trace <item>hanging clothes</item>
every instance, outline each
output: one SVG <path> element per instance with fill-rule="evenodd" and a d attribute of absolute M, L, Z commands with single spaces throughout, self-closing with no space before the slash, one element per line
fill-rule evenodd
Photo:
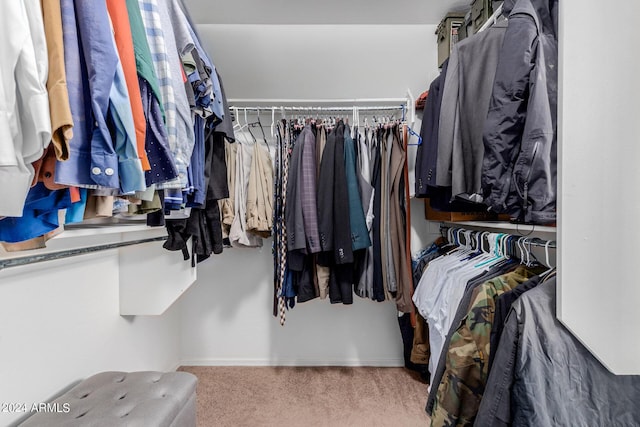
<path fill-rule="evenodd" d="M 394 284 L 395 292 L 394 296 L 399 311 L 410 314 L 413 310 L 413 305 L 411 300 L 413 289 L 412 282 L 406 262 L 409 255 L 406 250 L 406 229 L 408 225 L 406 219 L 405 195 L 404 188 L 406 184 L 403 172 L 405 165 L 406 153 L 400 139 L 399 127 L 392 128 L 390 164 L 389 215 L 389 239 L 392 258 L 388 261 L 393 267 L 394 274 L 390 278 L 389 282 Z"/>
<path fill-rule="evenodd" d="M 329 297 L 331 303 L 353 304 L 353 294 L 378 301 L 394 300 L 400 309 L 410 314 L 412 287 L 407 256 L 406 178 L 404 172 L 406 155 L 398 122 L 353 129 L 343 120 L 309 118 L 278 122 L 278 153 L 276 159 L 274 231 L 274 312 L 283 322 L 285 306 L 291 308 L 294 303 Z M 381 225 L 384 220 L 386 233 L 385 238 L 381 238 Z M 380 212 L 384 203 L 386 213 L 384 219 L 375 212 Z M 387 291 L 385 280 L 395 286 L 391 292 Z"/>
<path fill-rule="evenodd" d="M 261 247 L 263 243 L 261 238 L 254 234 L 248 232 L 247 225 L 247 193 L 249 182 L 249 177 L 251 170 L 252 159 L 254 155 L 254 145 L 246 143 L 239 143 L 237 148 L 236 167 L 235 197 L 234 204 L 235 209 L 233 222 L 230 228 L 229 237 L 232 245 L 244 247 Z"/>
<path fill-rule="evenodd" d="M 256 235 L 266 238 L 271 236 L 273 225 L 273 168 L 269 152 L 259 143 L 255 143 L 254 152 L 249 179 L 247 197 L 247 230 Z"/>
<path fill-rule="evenodd" d="M 483 134 L 500 53 L 506 29 L 506 22 L 500 22 L 486 30 L 455 44 L 449 59 L 447 70 L 447 77 L 443 88 L 438 130 L 438 149 L 436 175 L 436 184 L 441 187 L 451 187 L 451 197 L 463 197 L 473 202 L 482 202 L 481 190 L 482 164 L 484 155 Z"/>
<path fill-rule="evenodd" d="M 43 12 L 32 2 L 2 2 L 1 21 L 2 40 L 16 40 L 11 44 L 4 42 L 7 46 L 3 60 L 2 84 L 4 101 L 0 113 L 0 190 L 0 196 L 3 201 L 0 210 L 0 216 L 20 216 L 35 173 L 30 163 L 40 158 L 51 139 L 51 127 L 49 105 L 46 89 L 47 52 L 42 21 L 38 26 L 37 17 Z"/>
<path fill-rule="evenodd" d="M 11 79 L 3 82 L 2 102 L 21 123 L 0 127 L 4 129 L 20 128 L 19 134 L 6 135 L 4 149 L 0 146 L 0 180 L 13 175 L 0 214 L 0 238 L 13 243 L 12 249 L 43 247 L 53 230 L 59 228 L 58 216 L 72 223 L 85 218 L 136 215 L 188 206 L 199 209 L 190 223 L 190 235 L 209 238 L 194 246 L 199 260 L 219 251 L 217 241 L 221 230 L 217 199 L 227 197 L 226 169 L 223 142 L 211 144 L 206 135 L 220 125 L 219 132 L 231 141 L 235 140 L 226 105 L 222 82 L 210 58 L 203 49 L 181 0 L 114 0 L 92 3 L 63 0 L 56 2 L 30 0 L 7 10 L 2 15 L 13 22 L 2 27 L 11 33 L 1 45 L 17 49 L 16 69 L 5 74 Z M 169 189 L 166 198 L 154 192 L 163 186 Z M 187 219 L 190 213 L 182 211 L 172 216 Z M 28 71 L 20 71 L 24 61 L 29 62 Z M 261 216 L 269 218 L 268 206 Z M 69 215 L 57 215 L 65 208 Z M 204 122 L 214 114 L 215 120 Z M 149 220 L 160 225 L 164 221 Z M 79 190 L 76 186 L 92 190 Z"/>
<path fill-rule="evenodd" d="M 474 290 L 465 316 L 451 337 L 446 353 L 446 367 L 442 381 L 437 388 L 432 390 L 436 395 L 431 421 L 432 426 L 458 425 L 463 426 L 472 426 L 477 413 L 488 373 L 488 356 L 491 352 L 490 337 L 496 298 L 506 292 L 525 282 L 534 276 L 534 272 L 528 270 L 524 267 L 519 267 L 515 271 L 487 281 Z M 432 381 L 432 388 L 437 385 Z M 468 352 L 469 348 L 476 349 Z"/>
<path fill-rule="evenodd" d="M 556 313 L 557 278 L 551 277 L 520 296 L 511 307 L 495 357 L 495 362 L 488 378 L 485 391 L 474 425 L 483 426 L 602 425 L 632 426 L 640 424 L 640 409 L 636 403 L 640 397 L 640 376 L 614 375 L 558 320 Z"/>
<path fill-rule="evenodd" d="M 557 22 L 558 0 L 507 0 L 503 5 L 503 15 L 508 18 L 508 24 L 500 54 L 484 135 L 485 154 L 482 171 L 482 183 L 484 202 L 494 212 L 505 212 L 520 221 L 542 224 L 554 223 L 556 219 L 557 117 L 558 61 Z"/>
<path fill-rule="evenodd" d="M 235 187 L 237 148 L 239 144 L 233 144 L 225 140 L 225 159 L 227 167 L 227 183 L 230 196 L 220 201 L 220 209 L 222 217 L 223 235 L 225 239 L 229 240 L 229 236 L 230 228 L 234 221 L 235 215 Z M 230 240 L 228 244 L 230 246 Z"/>

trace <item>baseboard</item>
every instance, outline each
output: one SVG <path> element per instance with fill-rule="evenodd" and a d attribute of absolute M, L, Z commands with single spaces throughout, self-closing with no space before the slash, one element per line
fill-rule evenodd
<path fill-rule="evenodd" d="M 182 361 L 181 366 L 290 366 L 294 367 L 299 366 L 311 367 L 316 366 L 333 366 L 356 367 L 404 367 L 404 359 L 380 359 L 376 360 L 350 359 L 340 359 L 332 360 L 324 359 L 320 360 L 308 359 L 297 360 L 289 359 L 272 360 L 268 359 L 221 359 L 209 358 L 207 359 L 186 359 Z"/>

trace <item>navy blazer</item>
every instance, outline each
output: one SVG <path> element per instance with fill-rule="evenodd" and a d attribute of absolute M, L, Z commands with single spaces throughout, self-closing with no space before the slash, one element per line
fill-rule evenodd
<path fill-rule="evenodd" d="M 441 73 L 431 84 L 425 106 L 420 133 L 422 140 L 422 144 L 418 146 L 416 155 L 415 174 L 416 181 L 415 188 L 416 197 L 428 197 L 433 194 L 433 190 L 428 187 L 436 187 L 436 169 L 438 154 L 438 140 L 440 113 L 442 101 L 442 97 L 446 76 L 448 64 L 448 60 L 446 60 L 443 65 Z"/>

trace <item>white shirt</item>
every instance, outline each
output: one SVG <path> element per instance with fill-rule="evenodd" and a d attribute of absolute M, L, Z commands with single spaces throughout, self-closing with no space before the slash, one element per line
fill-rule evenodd
<path fill-rule="evenodd" d="M 51 129 L 48 94 L 46 88 L 48 61 L 40 4 L 38 0 L 0 1 L 0 84 L 0 216 L 21 216 L 25 200 L 33 178 L 34 172 L 30 163 L 40 158 L 51 139 Z"/>

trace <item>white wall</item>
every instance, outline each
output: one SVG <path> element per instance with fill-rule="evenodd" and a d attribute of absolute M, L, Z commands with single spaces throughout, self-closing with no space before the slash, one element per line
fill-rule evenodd
<path fill-rule="evenodd" d="M 88 376 L 102 371 L 117 370 L 173 370 L 180 364 L 179 337 L 179 311 L 173 306 L 161 317 L 119 316 L 119 258 L 117 249 L 65 260 L 0 270 L 0 402 L 34 403 L 46 401 Z M 6 425 L 24 414 L 0 413 L 0 425 Z M 139 271 L 143 277 L 146 271 Z"/>
<path fill-rule="evenodd" d="M 296 99 L 315 98 L 403 98 L 408 87 L 416 96 L 428 88 L 427 84 L 436 76 L 436 45 L 435 26 L 429 25 L 199 25 L 198 30 L 206 49 L 212 56 L 222 75 L 228 98 L 292 98 Z"/>
<path fill-rule="evenodd" d="M 640 50 L 640 35 L 635 27 L 620 24 L 620 17 L 640 15 L 640 3 L 636 0 L 616 1 L 608 8 L 590 1 L 591 7 L 578 0 L 561 1 L 560 43 L 561 53 L 560 82 L 561 96 L 560 123 L 559 230 L 560 256 L 558 312 L 560 318 L 609 369 L 618 374 L 640 374 L 640 341 L 638 337 L 638 308 L 640 304 L 640 288 L 634 266 L 637 262 L 639 234 L 636 222 L 640 214 L 639 184 L 640 134 L 640 79 L 640 61 L 636 53 Z"/>
<path fill-rule="evenodd" d="M 271 240 L 266 240 L 263 250 L 232 248 L 200 265 L 198 279 L 182 300 L 182 352 L 184 365 L 360 365 L 399 366 L 403 364 L 401 338 L 397 322 L 397 313 L 393 302 L 377 303 L 355 297 L 353 306 L 331 305 L 328 300 L 316 300 L 298 305 L 287 313 L 287 324 L 282 328 L 272 314 L 273 276 Z M 360 98 L 403 97 L 408 87 L 417 95 L 427 88 L 437 71 L 434 26 L 392 25 L 358 25 L 354 26 L 312 25 L 275 26 L 263 25 L 199 25 L 200 34 L 221 70 L 228 98 Z M 422 201 L 414 201 L 412 214 L 414 229 L 412 247 L 417 249 L 429 240 Z"/>

